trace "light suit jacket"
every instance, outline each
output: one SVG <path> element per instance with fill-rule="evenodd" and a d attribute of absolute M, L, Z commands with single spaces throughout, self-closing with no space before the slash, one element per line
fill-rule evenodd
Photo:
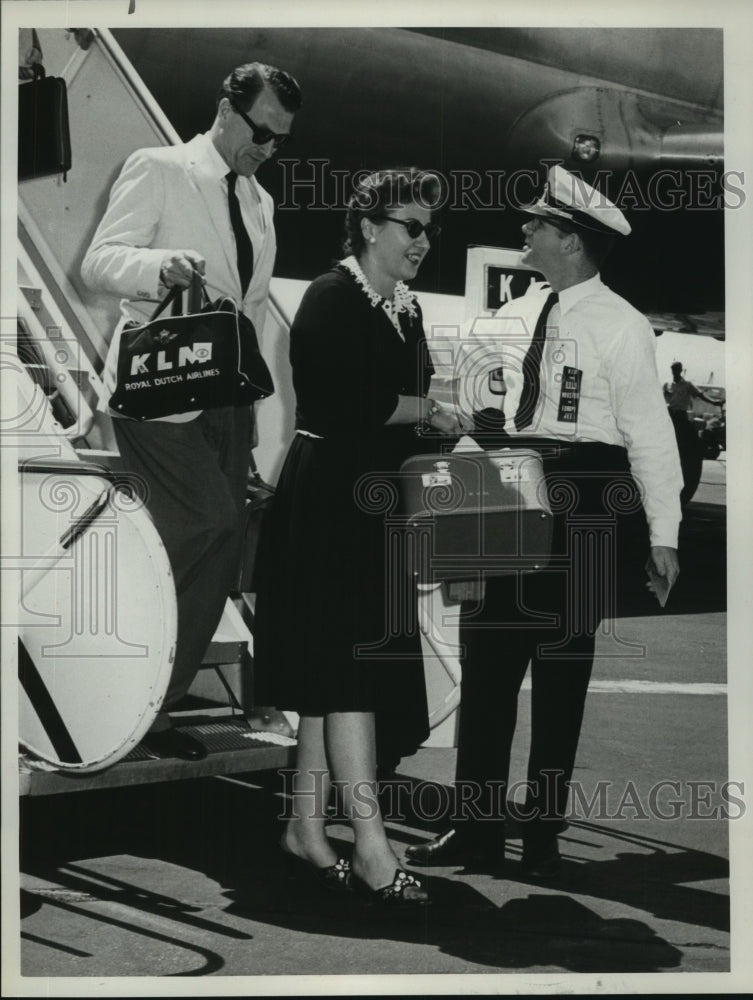
<path fill-rule="evenodd" d="M 230 222 L 226 195 L 209 158 L 211 139 L 203 133 L 185 144 L 135 151 L 127 160 L 111 191 L 108 206 L 82 263 L 82 278 L 91 289 L 129 299 L 128 311 L 136 320 L 148 319 L 156 304 L 138 300 L 159 299 L 166 291 L 159 281 L 160 266 L 167 251 L 194 250 L 206 258 L 206 289 L 210 300 L 227 295 L 239 303 L 261 337 L 276 249 L 272 199 L 253 176 L 249 180 L 258 201 L 259 227 L 264 235 L 261 247 L 254 243 L 254 273 L 242 303 L 235 244 Z M 108 395 L 112 391 L 119 336 L 115 336 L 110 346 L 103 379 Z M 196 412 L 169 418 L 172 422 L 195 418 Z"/>

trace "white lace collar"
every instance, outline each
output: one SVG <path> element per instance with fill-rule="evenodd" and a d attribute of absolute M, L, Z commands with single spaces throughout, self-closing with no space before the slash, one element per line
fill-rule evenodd
<path fill-rule="evenodd" d="M 412 318 L 417 317 L 416 299 L 403 281 L 398 281 L 395 287 L 392 300 L 387 299 L 374 290 L 364 273 L 355 256 L 351 255 L 340 262 L 340 265 L 351 273 L 357 283 L 368 297 L 372 308 L 381 307 L 388 317 L 401 338 L 405 340 L 399 321 L 399 313 L 407 313 Z"/>

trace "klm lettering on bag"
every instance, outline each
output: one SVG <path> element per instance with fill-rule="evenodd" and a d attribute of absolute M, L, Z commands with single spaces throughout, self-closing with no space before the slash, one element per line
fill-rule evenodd
<path fill-rule="evenodd" d="M 173 355 L 172 360 L 168 360 L 168 351 L 149 352 L 142 354 L 136 354 L 132 357 L 130 375 L 149 374 L 154 371 L 167 371 L 177 368 L 184 368 L 192 364 L 205 364 L 212 360 L 212 342 L 198 342 L 191 345 L 184 345 L 178 348 L 176 359 Z"/>

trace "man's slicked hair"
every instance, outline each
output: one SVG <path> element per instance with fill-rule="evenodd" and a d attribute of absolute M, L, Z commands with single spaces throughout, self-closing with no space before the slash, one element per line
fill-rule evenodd
<path fill-rule="evenodd" d="M 287 72 L 260 62 L 251 62 L 237 67 L 224 79 L 218 98 L 218 103 L 223 97 L 227 97 L 247 113 L 265 86 L 271 90 L 283 108 L 290 113 L 296 113 L 302 105 L 302 94 L 297 81 Z"/>

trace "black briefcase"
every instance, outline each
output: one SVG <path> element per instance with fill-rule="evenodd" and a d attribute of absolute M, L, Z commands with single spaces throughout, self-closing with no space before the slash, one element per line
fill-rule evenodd
<path fill-rule="evenodd" d="M 419 583 L 468 580 L 540 571 L 548 566 L 551 556 L 553 520 L 548 500 L 541 456 L 533 449 L 504 448 L 500 450 L 412 456 L 402 464 L 400 478 L 404 511 L 409 529 L 415 536 L 414 543 L 406 548 L 412 553 L 412 571 Z"/>
<path fill-rule="evenodd" d="M 63 173 L 64 181 L 72 163 L 66 82 L 61 78 L 46 76 L 42 66 L 38 63 L 34 68 L 35 76 L 32 81 L 19 84 L 18 131 L 18 177 L 19 181 Z"/>

